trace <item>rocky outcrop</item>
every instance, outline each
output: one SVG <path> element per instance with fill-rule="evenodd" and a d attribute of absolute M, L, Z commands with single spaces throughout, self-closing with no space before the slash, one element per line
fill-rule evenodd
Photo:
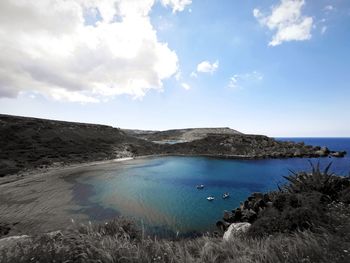
<path fill-rule="evenodd" d="M 253 223 L 257 218 L 258 214 L 266 208 L 272 206 L 272 202 L 270 196 L 267 194 L 263 194 L 259 192 L 256 192 L 249 196 L 247 200 L 241 203 L 240 207 L 237 208 L 231 211 L 224 211 L 223 220 L 227 223 L 245 222 L 249 223 Z"/>
<path fill-rule="evenodd" d="M 237 134 L 223 135 L 211 134 L 204 138 L 186 143 L 182 143 L 170 145 L 164 145 L 163 150 L 168 153 L 187 155 L 204 155 L 225 158 L 263 159 L 264 158 L 284 158 L 307 157 L 327 157 L 331 153 L 335 157 L 340 157 L 344 155 L 344 151 L 342 154 L 330 151 L 326 148 L 316 147 L 302 143 L 296 143 L 292 142 L 280 141 L 261 135 L 247 135 Z"/>
<path fill-rule="evenodd" d="M 223 217 L 223 221 L 217 221 L 216 226 L 223 232 L 225 232 L 224 237 L 228 235 L 233 235 L 231 234 L 227 234 L 244 226 L 244 232 L 246 232 L 250 226 L 258 217 L 259 213 L 268 208 L 273 206 L 273 204 L 269 194 L 265 194 L 258 192 L 256 192 L 249 196 L 246 201 L 242 202 L 239 207 L 231 211 L 224 211 Z"/>
<path fill-rule="evenodd" d="M 234 240 L 237 237 L 247 232 L 249 229 L 251 225 L 250 223 L 232 223 L 225 232 L 223 236 L 223 240 L 228 241 Z"/>

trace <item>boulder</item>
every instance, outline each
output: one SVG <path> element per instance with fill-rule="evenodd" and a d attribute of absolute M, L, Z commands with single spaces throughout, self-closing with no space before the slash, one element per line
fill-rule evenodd
<path fill-rule="evenodd" d="M 234 238 L 243 234 L 247 232 L 251 225 L 250 223 L 234 223 L 229 226 L 229 227 L 225 232 L 223 238 L 223 240 L 227 241 L 234 240 Z"/>

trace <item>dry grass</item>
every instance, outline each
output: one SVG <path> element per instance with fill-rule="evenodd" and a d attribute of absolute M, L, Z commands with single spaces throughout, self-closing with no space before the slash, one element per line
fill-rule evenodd
<path fill-rule="evenodd" d="M 174 241 L 161 239 L 142 238 L 139 232 L 130 221 L 124 220 L 113 220 L 105 225 L 91 225 L 76 227 L 66 231 L 61 235 L 51 236 L 43 235 L 26 240 L 8 248 L 2 250 L 0 254 L 0 262 L 199 262 L 310 262 L 350 262 L 350 257 L 346 252 L 350 243 L 343 238 L 325 231 L 321 234 L 317 234 L 307 231 L 290 234 L 278 234 L 262 238 L 240 237 L 231 242 L 225 242 L 221 238 L 209 237 L 204 237 Z"/>

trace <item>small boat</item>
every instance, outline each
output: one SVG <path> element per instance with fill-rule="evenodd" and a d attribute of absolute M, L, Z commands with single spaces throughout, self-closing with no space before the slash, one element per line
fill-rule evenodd
<path fill-rule="evenodd" d="M 212 196 L 208 196 L 210 197 L 207 197 L 208 202 L 209 201 L 213 201 L 215 198 Z"/>
<path fill-rule="evenodd" d="M 224 199 L 226 199 L 230 197 L 230 194 L 227 192 L 225 192 L 222 197 Z"/>
<path fill-rule="evenodd" d="M 199 189 L 204 189 L 204 185 L 202 184 L 198 185 L 196 185 L 196 188 Z"/>

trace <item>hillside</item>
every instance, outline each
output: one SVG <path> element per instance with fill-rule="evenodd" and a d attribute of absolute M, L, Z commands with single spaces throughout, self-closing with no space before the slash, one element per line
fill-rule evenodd
<path fill-rule="evenodd" d="M 331 155 L 338 157 L 344 156 L 345 152 L 333 152 L 326 148 L 309 146 L 302 143 L 283 142 L 261 135 L 247 135 L 228 128 L 201 128 L 160 131 L 123 130 L 109 126 L 32 118 L 4 115 L 0 115 L 0 177 L 27 169 L 57 165 L 95 161 L 107 160 L 124 157 L 131 157 L 155 155 L 198 155 L 229 158 L 248 158 L 252 159 L 263 158 L 320 157 Z"/>
<path fill-rule="evenodd" d="M 108 126 L 82 123 L 78 123 L 21 117 L 5 115 L 0 115 L 0 177 L 8 174 L 12 174 L 24 169 L 39 167 L 59 163 L 75 163 L 101 160 L 132 156 L 135 150 L 140 154 L 145 155 L 151 154 L 150 149 L 157 148 L 152 143 L 129 136 L 119 129 Z"/>
<path fill-rule="evenodd" d="M 211 134 L 219 134 L 228 135 L 243 134 L 235 130 L 225 127 L 223 128 L 198 128 L 178 129 L 174 129 L 163 131 L 152 131 L 134 130 L 130 130 L 126 129 L 124 130 L 127 134 L 150 141 L 159 142 L 188 142 L 204 138 Z"/>

